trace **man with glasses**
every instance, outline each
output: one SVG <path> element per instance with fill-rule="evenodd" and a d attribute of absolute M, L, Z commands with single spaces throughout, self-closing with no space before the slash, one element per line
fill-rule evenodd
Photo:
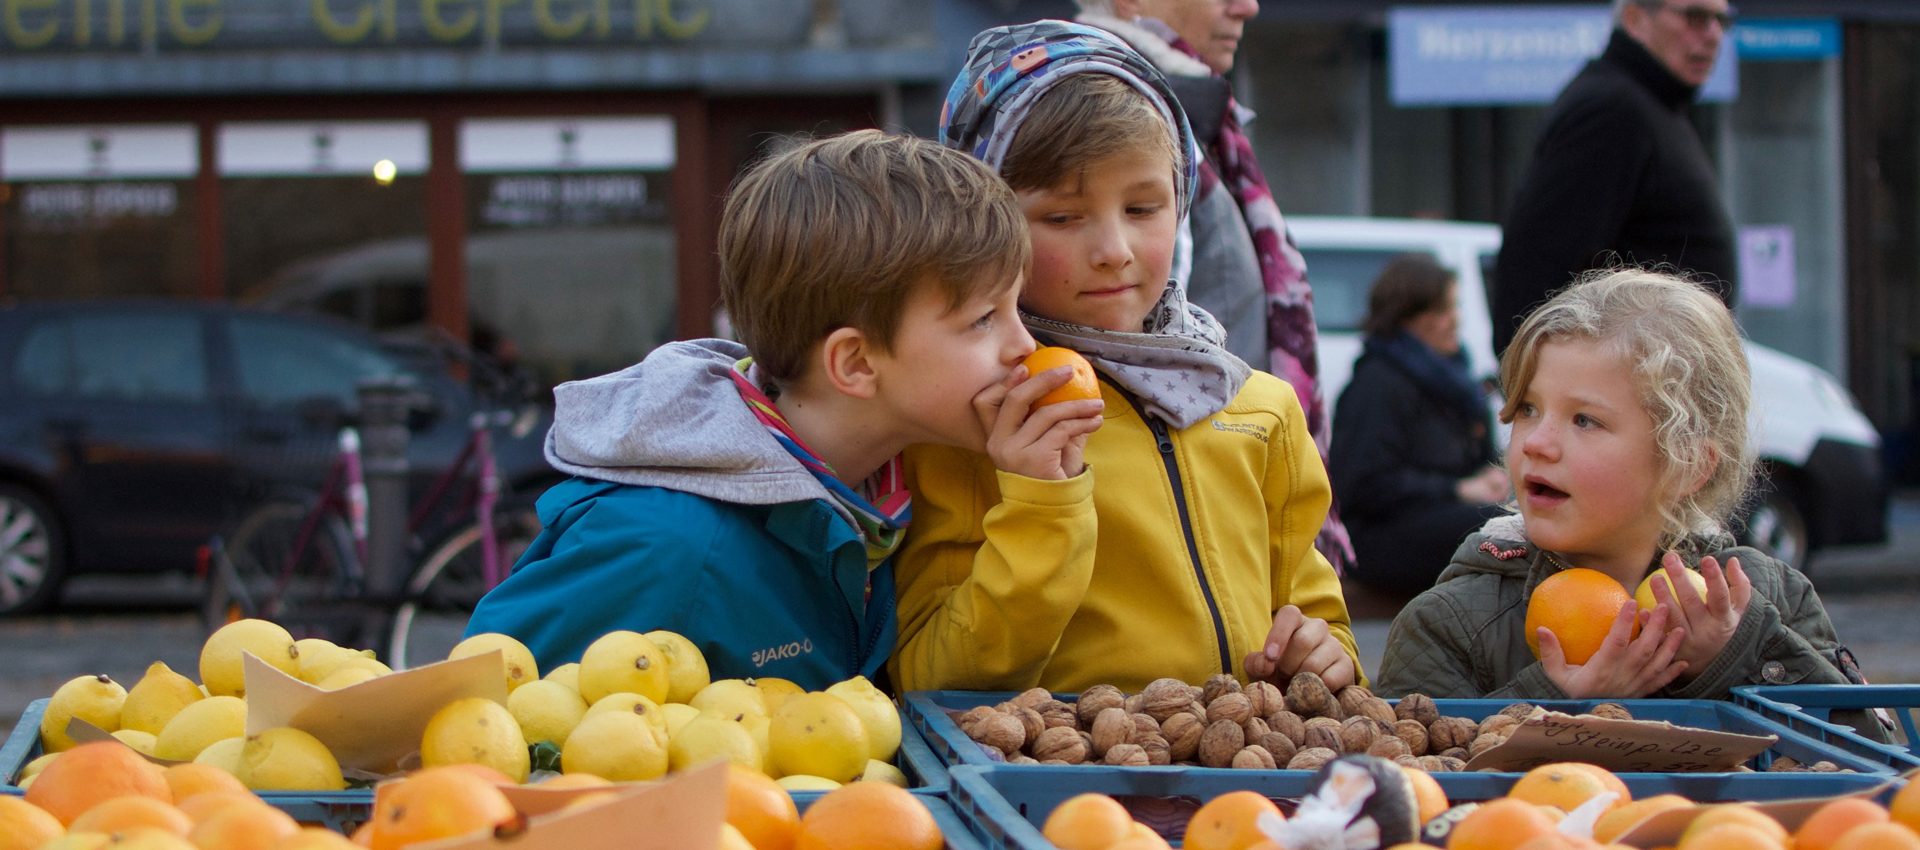
<path fill-rule="evenodd" d="M 1735 13 L 1726 0 L 1615 0 L 1615 29 L 1606 50 L 1572 79 L 1546 113 L 1530 164 L 1504 221 L 1504 240 L 1490 291 L 1496 350 L 1503 350 L 1523 318 L 1551 292 L 1565 286 L 1583 271 L 1619 263 L 1667 264 L 1711 286 L 1730 306 L 1735 300 L 1737 254 L 1732 224 L 1721 199 L 1715 170 L 1689 117 L 1689 107 L 1712 72 Z"/>

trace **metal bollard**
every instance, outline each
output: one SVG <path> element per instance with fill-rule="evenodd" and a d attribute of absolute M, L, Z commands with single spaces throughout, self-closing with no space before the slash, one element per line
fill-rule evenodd
<path fill-rule="evenodd" d="M 360 410 L 363 472 L 367 488 L 368 518 L 365 584 L 369 598 L 382 603 L 397 601 L 407 578 L 407 549 L 409 512 L 408 479 L 409 415 L 418 393 L 413 379 L 402 377 L 363 380 L 357 387 Z"/>

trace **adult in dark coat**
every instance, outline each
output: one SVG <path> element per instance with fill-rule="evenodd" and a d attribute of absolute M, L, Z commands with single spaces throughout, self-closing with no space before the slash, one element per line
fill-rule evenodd
<path fill-rule="evenodd" d="M 1391 596 L 1410 597 L 1432 586 L 1463 538 L 1499 512 L 1511 489 L 1505 473 L 1496 467 L 1490 413 L 1484 394 L 1470 376 L 1459 340 L 1455 276 L 1426 254 L 1396 258 L 1382 273 L 1371 291 L 1364 350 L 1336 407 L 1329 465 L 1330 477 L 1356 551 L 1355 579 Z"/>
<path fill-rule="evenodd" d="M 1714 167 L 1689 116 L 1689 107 L 1710 75 L 1730 18 L 1726 0 L 1615 0 L 1616 27 L 1606 51 L 1574 77 L 1547 112 L 1532 160 L 1510 208 L 1491 293 L 1495 352 L 1503 351 L 1526 314 L 1584 271 L 1620 264 L 1668 264 L 1708 284 L 1731 306 L 1736 288 L 1737 258 L 1733 226 L 1721 199 Z"/>

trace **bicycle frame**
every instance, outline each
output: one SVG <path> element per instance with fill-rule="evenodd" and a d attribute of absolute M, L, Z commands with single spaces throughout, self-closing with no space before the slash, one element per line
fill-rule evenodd
<path fill-rule="evenodd" d="M 481 534 L 482 576 L 488 589 L 497 586 L 504 578 L 493 521 L 502 485 L 492 447 L 491 427 L 498 419 L 503 423 L 510 420 L 511 414 L 476 411 L 469 418 L 470 435 L 460 454 L 434 482 L 428 494 L 415 508 L 409 520 L 409 531 L 417 533 L 471 462 L 478 461 L 477 490 L 472 494 L 474 517 Z"/>

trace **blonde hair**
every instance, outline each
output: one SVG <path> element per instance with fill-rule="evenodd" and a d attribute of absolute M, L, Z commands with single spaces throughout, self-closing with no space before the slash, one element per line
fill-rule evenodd
<path fill-rule="evenodd" d="M 927 140 L 866 129 L 800 145 L 759 162 L 735 184 L 722 213 L 719 241 L 723 301 L 740 338 L 775 389 L 802 378 L 811 365 L 815 347 L 834 330 L 848 326 L 866 333 L 881 351 L 889 351 L 905 306 L 917 286 L 936 285 L 953 311 L 978 295 L 995 295 L 1014 285 L 1030 256 L 1028 229 L 1012 190 L 979 160 Z"/>
<path fill-rule="evenodd" d="M 1500 381 L 1507 400 L 1499 418 L 1511 424 L 1538 367 L 1540 346 L 1548 342 L 1588 340 L 1611 350 L 1630 362 L 1642 405 L 1653 420 L 1660 485 L 1670 496 L 1657 506 L 1663 520 L 1662 548 L 1684 547 L 1695 533 L 1723 526 L 1738 507 L 1752 484 L 1755 462 L 1749 447 L 1750 373 L 1740 333 L 1726 307 L 1704 287 L 1674 275 L 1637 268 L 1592 271 L 1527 317 L 1502 359 Z M 1705 483 L 1690 494 L 1685 486 L 1705 475 Z"/>

